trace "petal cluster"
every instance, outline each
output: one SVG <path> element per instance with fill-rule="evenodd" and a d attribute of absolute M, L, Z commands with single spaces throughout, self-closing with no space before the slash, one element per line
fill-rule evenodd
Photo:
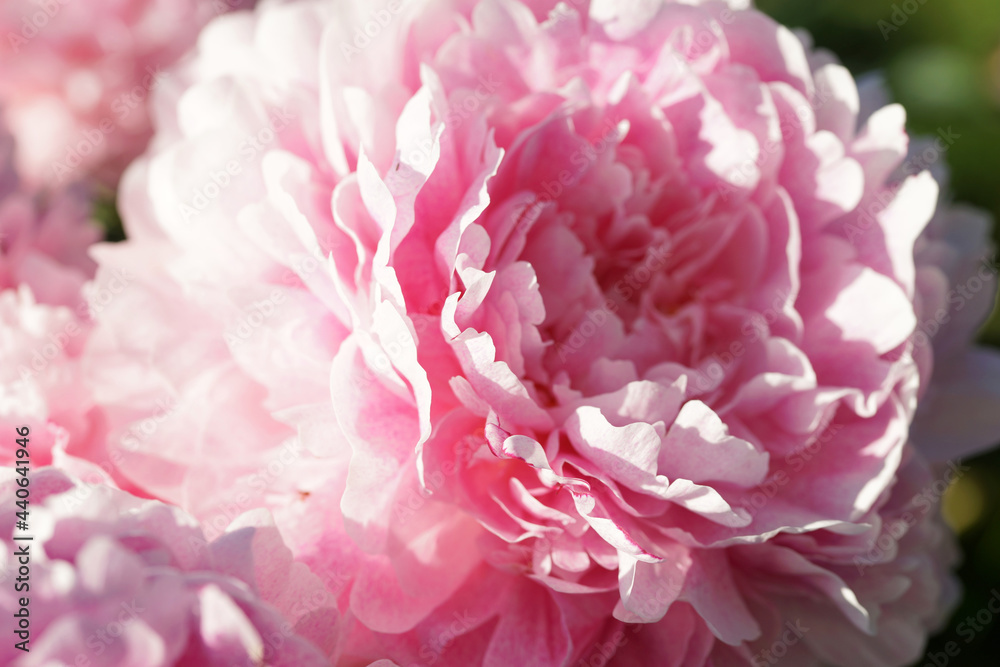
<path fill-rule="evenodd" d="M 332 641 L 337 613 L 326 608 L 326 594 L 302 565 L 295 566 L 272 523 L 259 513 L 245 516 L 220 538 L 207 543 L 196 522 L 178 509 L 137 498 L 115 488 L 78 483 L 58 470 L 47 468 L 30 475 L 32 541 L 16 541 L 25 531 L 14 529 L 15 490 L 21 488 L 9 474 L 2 485 L 4 552 L 1 568 L 6 580 L 14 581 L 20 569 L 18 550 L 29 553 L 28 585 L 31 640 L 29 653 L 20 652 L 8 641 L 0 650 L 5 665 L 67 664 L 110 665 L 270 665 L 291 667 L 328 665 L 322 651 L 305 636 L 317 641 Z M 9 617 L 24 608 L 12 586 L 5 586 L 0 596 L 0 606 Z M 323 626 L 314 624 L 311 617 L 325 609 Z"/>

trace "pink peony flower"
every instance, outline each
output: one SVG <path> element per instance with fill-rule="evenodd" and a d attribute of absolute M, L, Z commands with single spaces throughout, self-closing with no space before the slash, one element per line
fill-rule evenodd
<path fill-rule="evenodd" d="M 919 397 L 928 387 L 932 349 L 914 334 L 929 302 L 925 273 L 945 264 L 913 247 L 935 210 L 939 186 L 929 172 L 898 177 L 908 147 L 903 109 L 893 104 L 866 115 L 855 80 L 830 56 L 743 3 L 442 1 L 386 5 L 304 1 L 264 3 L 255 13 L 224 16 L 205 28 L 196 54 L 153 99 L 160 125 L 151 151 L 127 172 L 120 195 L 129 242 L 98 248 L 98 286 L 124 270 L 136 281 L 103 311 L 85 357 L 125 478 L 145 492 L 185 507 L 214 535 L 248 507 L 270 508 L 289 547 L 335 594 L 344 634 L 334 659 L 347 664 L 387 657 L 402 665 L 750 664 L 765 651 L 795 653 L 803 664 L 896 665 L 914 659 L 954 595 L 946 574 L 954 550 L 929 498 L 914 512 L 914 495 L 933 477 L 908 440 Z M 128 448 L 115 445 L 170 395 L 186 399 L 161 426 Z"/>
<path fill-rule="evenodd" d="M 54 469 L 44 469 L 30 475 L 30 530 L 35 540 L 18 542 L 9 537 L 27 534 L 14 528 L 16 481 L 8 475 L 3 487 L 5 549 L 1 567 L 8 582 L 18 575 L 17 548 L 28 548 L 30 560 L 30 653 L 23 653 L 7 641 L 0 650 L 5 665 L 18 666 L 49 664 L 111 665 L 266 665 L 296 667 L 328 665 L 322 650 L 330 650 L 336 613 L 327 608 L 327 595 L 304 566 L 292 564 L 291 556 L 264 512 L 249 513 L 214 542 L 207 543 L 194 520 L 178 510 L 154 501 L 143 501 L 111 487 L 80 484 Z M 23 608 L 13 586 L 5 586 L 0 596 L 0 605 L 9 619 Z M 317 626 L 313 617 L 322 611 L 324 623 Z"/>
<path fill-rule="evenodd" d="M 30 181 L 61 185 L 89 174 L 113 187 L 125 165 L 144 149 L 151 133 L 146 101 L 152 89 L 164 83 L 164 71 L 192 46 L 200 28 L 212 17 L 232 9 L 253 6 L 251 0 L 104 0 L 82 3 L 65 0 L 10 0 L 0 8 L 0 104 L 19 141 L 18 164 Z"/>

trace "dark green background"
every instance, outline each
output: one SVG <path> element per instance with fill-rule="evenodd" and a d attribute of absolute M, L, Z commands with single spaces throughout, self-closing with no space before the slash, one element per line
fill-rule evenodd
<path fill-rule="evenodd" d="M 787 26 L 808 29 L 818 46 L 832 50 L 857 76 L 876 70 L 883 71 L 896 99 L 907 108 L 910 130 L 916 134 L 933 134 L 940 128 L 951 128 L 962 137 L 948 151 L 947 160 L 952 172 L 951 188 L 955 199 L 975 204 L 1000 218 L 1000 0 L 911 0 L 902 3 L 883 0 L 759 0 L 758 6 Z M 956 632 L 960 621 L 984 608 L 994 589 L 1000 591 L 1000 461 L 1000 450 L 970 460 L 973 470 L 959 480 L 946 499 L 946 514 L 960 532 L 965 558 L 959 573 L 966 589 L 963 603 L 941 633 L 930 642 L 927 655 L 915 665 L 950 666 L 1000 667 L 1000 614 L 970 642 Z M 110 240 L 123 238 L 113 204 L 106 200 L 98 208 L 98 216 L 108 224 Z M 996 311 L 980 336 L 984 342 L 1000 347 L 1000 315 Z M 961 650 L 956 658 L 941 653 L 947 642 L 956 642 Z"/>
<path fill-rule="evenodd" d="M 950 126 L 961 136 L 947 153 L 955 198 L 984 208 L 1000 219 L 1000 0 L 912 0 L 908 2 L 877 0 L 759 0 L 758 6 L 785 25 L 808 29 L 818 46 L 834 51 L 856 76 L 882 69 L 897 101 L 907 108 L 911 133 L 930 134 Z M 958 626 L 966 617 L 984 609 L 992 590 L 1000 588 L 1000 451 L 971 459 L 972 472 L 961 478 L 946 498 L 946 515 L 960 530 L 965 557 L 960 573 L 965 589 L 964 603 L 928 647 L 928 653 L 916 665 L 959 666 L 1000 666 L 1000 614 L 968 644 L 969 634 L 958 635 Z M 1000 346 L 1000 318 L 996 311 L 980 336 L 984 342 Z M 955 641 L 961 651 L 952 658 L 941 653 L 947 643 Z"/>

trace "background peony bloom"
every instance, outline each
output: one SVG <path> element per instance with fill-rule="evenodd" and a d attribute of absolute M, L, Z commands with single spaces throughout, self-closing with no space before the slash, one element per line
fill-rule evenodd
<path fill-rule="evenodd" d="M 57 461 L 72 468 L 78 458 L 91 460 L 113 475 L 116 463 L 104 446 L 105 431 L 99 409 L 95 406 L 81 369 L 81 354 L 90 331 L 93 312 L 111 292 L 89 299 L 84 284 L 92 276 L 97 265 L 86 255 L 90 245 L 99 239 L 99 230 L 92 220 L 85 190 L 75 188 L 44 195 L 24 186 L 12 164 L 13 140 L 0 129 L 0 359 L 0 427 L 13 434 L 15 427 L 29 425 L 33 432 L 35 465 L 44 465 Z M 8 438 L 0 448 L 0 458 L 5 466 L 13 463 L 16 444 Z"/>
<path fill-rule="evenodd" d="M 113 188 L 126 164 L 143 150 L 151 134 L 146 102 L 151 90 L 164 82 L 164 71 L 192 46 L 201 27 L 211 18 L 226 11 L 252 5 L 252 0 L 102 0 L 91 2 L 9 0 L 0 9 L 0 104 L 19 141 L 18 164 L 25 176 L 34 183 L 64 184 L 91 175 Z"/>
<path fill-rule="evenodd" d="M 55 469 L 42 469 L 31 476 L 30 526 L 35 539 L 31 544 L 31 653 L 21 653 L 7 641 L 0 650 L 5 665 L 18 666 L 49 664 L 124 665 L 266 665 L 296 667 L 328 665 L 321 649 L 330 650 L 337 613 L 326 608 L 327 595 L 304 566 L 296 565 L 264 512 L 246 514 L 224 536 L 208 544 L 191 516 L 155 501 L 144 501 L 108 486 L 79 484 Z M 18 575 L 14 547 L 28 543 L 13 541 L 15 514 L 15 482 L 8 474 L 3 486 L 5 552 L 0 565 L 7 581 Z M 10 585 L 0 593 L 0 604 L 8 618 L 19 609 L 18 598 Z M 322 610 L 324 622 L 320 627 L 312 618 Z"/>
<path fill-rule="evenodd" d="M 68 459 L 85 459 L 93 462 L 108 474 L 115 474 L 116 455 L 106 449 L 104 442 L 106 431 L 100 409 L 95 405 L 81 367 L 81 354 L 90 329 L 89 323 L 79 318 L 70 308 L 37 303 L 29 287 L 0 291 L 0 354 L 4 361 L 0 369 L 0 427 L 13 434 L 15 427 L 29 425 L 33 433 L 33 452 L 35 466 L 55 463 L 72 467 L 78 464 Z M 17 446 L 9 437 L 0 448 L 0 461 L 8 467 L 14 463 Z"/>
<path fill-rule="evenodd" d="M 25 184 L 14 164 L 15 141 L 0 122 L 0 290 L 8 290 L 23 285 L 28 286 L 39 300 L 52 305 L 79 306 L 83 283 L 93 276 L 96 265 L 87 255 L 90 245 L 100 238 L 100 231 L 91 219 L 88 193 L 79 186 L 43 193 Z"/>
<path fill-rule="evenodd" d="M 196 55 L 153 100 L 160 127 L 152 149 L 124 178 L 121 201 L 129 242 L 98 248 L 98 287 L 122 270 L 135 276 L 134 286 L 104 309 L 87 351 L 89 370 L 116 444 L 166 396 L 189 397 L 160 428 L 120 454 L 120 473 L 145 492 L 184 506 L 214 533 L 248 507 L 269 507 L 289 547 L 336 595 L 344 636 L 335 659 L 347 664 L 376 659 L 445 665 L 576 664 L 748 664 L 779 643 L 803 664 L 896 665 L 914 659 L 955 595 L 946 574 L 954 549 L 936 515 L 935 479 L 908 439 L 919 396 L 930 393 L 932 348 L 915 336 L 927 302 L 924 274 L 943 263 L 914 247 L 936 209 L 939 185 L 929 172 L 898 176 L 908 150 L 904 110 L 893 104 L 870 113 L 846 68 L 756 11 L 720 3 L 420 2 L 380 14 L 366 3 L 305 1 L 263 3 L 256 13 L 227 15 L 205 28 Z M 938 454 L 985 444 L 969 440 Z"/>
<path fill-rule="evenodd" d="M 995 303 L 999 266 L 989 236 L 993 221 L 980 211 L 961 206 L 942 205 L 916 244 L 918 299 L 917 359 L 927 366 L 927 376 L 933 365 L 933 374 L 913 428 L 913 439 L 932 457 L 939 460 L 972 454 L 996 443 L 998 428 L 995 406 L 1000 396 L 1000 357 L 990 351 L 969 345 L 978 327 L 989 315 Z"/>

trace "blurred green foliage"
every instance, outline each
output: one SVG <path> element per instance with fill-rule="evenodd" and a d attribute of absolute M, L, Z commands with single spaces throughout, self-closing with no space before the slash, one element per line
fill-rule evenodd
<path fill-rule="evenodd" d="M 125 235 L 121 219 L 116 204 L 114 195 L 109 193 L 99 193 L 94 202 L 93 209 L 93 215 L 95 220 L 105 232 L 105 240 L 112 242 L 124 241 Z"/>
<path fill-rule="evenodd" d="M 987 209 L 1000 220 L 1000 0 L 758 0 L 758 6 L 785 25 L 804 28 L 812 34 L 817 46 L 831 50 L 858 76 L 877 70 L 883 71 L 896 100 L 907 108 L 910 131 L 915 134 L 933 134 L 940 128 L 950 128 L 961 136 L 945 156 L 952 172 L 951 191 L 956 199 Z M 1000 615 L 982 611 L 1000 586 L 1000 451 L 969 460 L 974 470 L 959 480 L 946 499 L 946 515 L 961 533 L 964 561 L 959 572 L 966 592 L 960 608 L 932 641 L 917 666 L 1000 666 Z M 996 311 L 982 333 L 982 341 L 1000 347 L 1000 316 Z M 966 619 L 979 613 L 990 621 L 978 632 Z M 950 641 L 952 648 L 953 657 L 944 652 Z"/>

